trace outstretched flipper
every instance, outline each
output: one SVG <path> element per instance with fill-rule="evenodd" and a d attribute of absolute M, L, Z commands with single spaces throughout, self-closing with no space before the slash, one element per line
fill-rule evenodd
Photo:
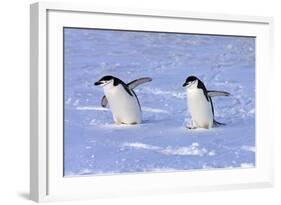
<path fill-rule="evenodd" d="M 152 81 L 152 78 L 148 77 L 145 77 L 141 78 L 134 80 L 127 84 L 127 85 L 129 89 L 133 89 L 138 86 L 144 83 Z"/>
<path fill-rule="evenodd" d="M 229 93 L 224 91 L 220 91 L 210 90 L 208 91 L 207 92 L 209 97 L 222 96 L 228 96 L 231 94 Z"/>
<path fill-rule="evenodd" d="M 144 83 L 152 81 L 152 78 L 146 77 L 142 77 L 144 78 L 141 78 L 134 80 L 127 84 L 128 88 L 131 90 Z M 108 103 L 108 101 L 106 97 L 107 96 L 103 96 L 101 100 L 101 106 L 103 107 L 107 107 Z"/>

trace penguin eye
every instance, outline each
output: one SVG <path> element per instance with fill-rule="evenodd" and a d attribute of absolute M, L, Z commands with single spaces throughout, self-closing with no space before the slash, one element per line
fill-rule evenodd
<path fill-rule="evenodd" d="M 187 85 L 189 86 L 193 85 L 196 81 L 189 81 Z"/>
<path fill-rule="evenodd" d="M 111 80 L 103 80 L 102 83 L 104 84 L 108 84 Z"/>

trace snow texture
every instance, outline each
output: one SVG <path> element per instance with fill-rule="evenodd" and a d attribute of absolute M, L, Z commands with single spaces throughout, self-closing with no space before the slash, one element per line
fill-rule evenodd
<path fill-rule="evenodd" d="M 255 38 L 249 37 L 165 33 L 116 31 L 107 30 L 64 28 L 64 165 L 65 176 L 75 176 L 100 174 L 132 173 L 153 171 L 157 172 L 187 170 L 225 168 L 249 168 L 255 165 Z M 93 83 L 105 75 L 113 75 L 127 82 L 142 77 L 151 77 L 154 81 L 138 86 L 135 91 L 142 107 L 143 123 L 138 125 L 114 125 L 110 109 L 100 107 L 103 90 L 99 87 L 95 87 Z M 190 130 L 185 127 L 190 121 L 191 117 L 187 108 L 185 88 L 181 86 L 189 75 L 195 75 L 200 78 L 209 90 L 222 90 L 232 93 L 227 97 L 214 97 L 215 119 L 220 122 L 226 123 L 226 125 L 210 129 L 202 129 Z"/>

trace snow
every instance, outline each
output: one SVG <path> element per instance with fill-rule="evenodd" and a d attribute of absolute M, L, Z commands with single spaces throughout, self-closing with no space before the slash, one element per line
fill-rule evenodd
<path fill-rule="evenodd" d="M 256 148 L 252 146 L 248 146 L 244 145 L 241 147 L 241 149 L 246 151 L 255 152 L 256 150 Z"/>
<path fill-rule="evenodd" d="M 251 168 L 255 166 L 251 163 L 242 163 L 241 166 L 241 168 Z"/>
<path fill-rule="evenodd" d="M 153 108 L 146 107 L 142 107 L 142 111 L 146 112 L 159 113 L 163 113 L 168 114 L 169 112 L 165 110 Z"/>
<path fill-rule="evenodd" d="M 130 147 L 138 149 L 145 149 L 154 150 L 158 150 L 161 148 L 159 147 L 150 145 L 136 142 L 134 143 L 124 143 L 123 147 Z"/>
<path fill-rule="evenodd" d="M 191 155 L 196 156 L 194 155 L 202 156 L 206 154 L 208 154 L 211 156 L 215 155 L 216 154 L 212 151 L 208 153 L 208 151 L 204 148 L 199 148 L 199 144 L 197 143 L 192 143 L 190 146 L 186 147 L 182 147 L 174 148 L 169 146 L 165 148 L 163 148 L 156 146 L 136 142 L 134 143 L 126 143 L 122 146 L 125 147 L 129 147 L 137 149 L 145 149 L 157 151 L 159 153 L 166 155 Z"/>
<path fill-rule="evenodd" d="M 64 166 L 65 176 L 79 176 L 83 175 L 149 172 L 226 168 L 251 168 L 255 166 L 255 38 L 249 37 L 156 33 L 142 32 L 129 32 L 88 29 L 76 29 L 64 28 L 64 85 L 64 109 Z M 143 118 L 143 123 L 138 125 L 115 125 L 109 108 L 102 108 L 100 104 L 101 99 L 104 94 L 102 89 L 94 86 L 94 82 L 103 76 L 111 74 L 127 82 L 142 77 L 151 77 L 154 81 L 141 85 L 134 89 L 139 99 L 142 108 Z M 232 93 L 227 97 L 214 97 L 215 115 L 216 120 L 227 125 L 209 129 L 188 130 L 185 126 L 189 124 L 191 117 L 186 106 L 186 92 L 182 85 L 188 75 L 195 75 L 201 79 L 209 90 L 222 90 Z"/>
<path fill-rule="evenodd" d="M 86 106 L 82 106 L 82 107 L 79 106 L 75 108 L 78 110 L 89 110 L 104 111 L 109 111 L 109 109 L 101 107 Z"/>
<path fill-rule="evenodd" d="M 207 152 L 208 151 L 204 148 L 200 149 L 196 143 L 191 143 L 193 144 L 187 147 L 182 147 L 176 148 L 168 147 L 162 151 L 163 154 L 168 155 L 180 155 L 184 156 L 185 155 L 198 156 L 202 156 L 206 154 Z"/>

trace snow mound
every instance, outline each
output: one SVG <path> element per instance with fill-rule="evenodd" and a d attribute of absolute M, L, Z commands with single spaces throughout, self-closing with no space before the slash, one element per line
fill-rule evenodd
<path fill-rule="evenodd" d="M 154 150 L 158 150 L 161 148 L 159 147 L 150 145 L 142 143 L 134 142 L 136 143 L 125 143 L 124 142 L 123 147 L 129 147 L 139 149 L 143 149 Z"/>
<path fill-rule="evenodd" d="M 168 114 L 169 112 L 165 110 L 161 109 L 152 108 L 146 107 L 142 107 L 142 111 L 146 112 L 157 113 L 161 113 Z"/>
<path fill-rule="evenodd" d="M 87 110 L 102 111 L 109 111 L 109 109 L 107 108 L 99 107 L 85 106 L 80 106 L 76 107 L 76 110 Z"/>
<path fill-rule="evenodd" d="M 241 163 L 240 167 L 243 168 L 252 168 L 256 166 L 252 163 Z"/>
<path fill-rule="evenodd" d="M 252 152 L 256 152 L 256 148 L 253 146 L 249 146 L 243 145 L 241 148 L 242 150 Z"/>

